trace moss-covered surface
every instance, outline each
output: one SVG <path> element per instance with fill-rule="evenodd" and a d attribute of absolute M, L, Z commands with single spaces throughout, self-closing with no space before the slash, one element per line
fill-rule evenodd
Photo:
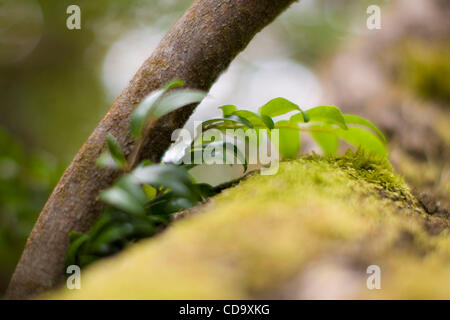
<path fill-rule="evenodd" d="M 177 221 L 164 232 L 153 238 L 139 242 L 117 256 L 99 262 L 82 271 L 82 289 L 69 291 L 65 289 L 49 294 L 46 298 L 83 299 L 177 299 L 270 298 L 277 297 L 292 298 L 331 297 L 346 298 L 450 298 L 450 240 L 447 220 L 425 214 L 400 178 L 394 174 L 386 161 L 370 159 L 360 154 L 350 154 L 337 159 L 312 157 L 281 163 L 278 174 L 273 176 L 253 175 L 212 199 L 195 213 Z M 381 290 L 368 290 L 366 268 L 374 264 L 381 267 Z M 310 268 L 318 264 L 332 269 L 322 272 L 323 268 Z M 327 281 L 319 280 L 327 273 Z"/>

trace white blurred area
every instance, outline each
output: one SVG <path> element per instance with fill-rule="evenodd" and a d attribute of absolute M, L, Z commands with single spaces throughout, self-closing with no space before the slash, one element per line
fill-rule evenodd
<path fill-rule="evenodd" d="M 146 26 L 127 33 L 111 45 L 105 57 L 103 64 L 102 79 L 106 89 L 108 99 L 111 103 L 121 92 L 126 86 L 141 65 L 149 56 L 152 51 L 158 44 L 164 35 L 162 31 L 150 26 Z"/>
<path fill-rule="evenodd" d="M 219 114 L 217 107 L 226 104 L 234 104 L 238 107 L 256 111 L 259 107 L 269 100 L 280 96 L 289 99 L 305 108 L 319 104 L 321 94 L 321 86 L 313 72 L 301 64 L 289 58 L 287 49 L 283 50 L 283 44 L 278 42 L 268 29 L 257 35 L 246 50 L 234 60 L 228 70 L 223 73 L 211 89 L 207 97 L 197 108 L 190 121 L 207 119 Z M 114 100 L 126 86 L 140 66 L 159 42 L 163 35 L 160 30 L 150 27 L 145 27 L 128 33 L 111 46 L 104 61 L 102 78 L 107 90 L 110 101 Z"/>
<path fill-rule="evenodd" d="M 218 114 L 217 107 L 226 104 L 235 104 L 239 107 L 254 110 L 272 98 L 282 96 L 306 108 L 318 104 L 321 96 L 321 87 L 314 73 L 301 64 L 291 59 L 289 50 L 284 41 L 277 37 L 276 27 L 271 25 L 255 36 L 247 48 L 232 63 L 229 69 L 221 75 L 210 91 L 208 97 L 198 106 L 190 121 L 203 120 Z M 127 33 L 111 45 L 104 60 L 102 76 L 110 102 L 114 100 L 126 86 L 134 74 L 156 46 L 162 38 L 166 31 L 156 28 L 160 24 L 156 23 L 151 26 L 143 26 Z M 317 10 L 310 0 L 304 0 L 295 4 L 287 11 L 290 15 L 305 11 Z"/>

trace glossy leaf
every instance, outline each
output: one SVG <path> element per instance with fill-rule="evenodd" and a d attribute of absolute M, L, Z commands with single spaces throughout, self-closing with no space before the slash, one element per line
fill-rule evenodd
<path fill-rule="evenodd" d="M 300 109 L 299 106 L 284 98 L 279 97 L 271 100 L 259 109 L 259 112 L 261 115 L 265 115 L 269 117 L 274 117 L 282 115 L 292 111 L 299 111 L 303 114 L 303 110 Z M 308 122 L 308 116 L 304 113 L 304 117 Z"/>
<path fill-rule="evenodd" d="M 271 117 L 270 117 L 266 115 L 261 115 L 261 117 L 265 124 L 267 128 L 272 129 L 273 129 L 275 125 L 274 122 Z"/>
<path fill-rule="evenodd" d="M 130 125 L 130 130 L 132 135 L 134 139 L 140 138 L 141 133 L 148 118 L 151 108 L 153 108 L 155 104 L 161 97 L 166 91 L 165 87 L 164 89 L 160 89 L 155 91 L 145 98 L 136 108 L 133 112 L 131 116 Z"/>
<path fill-rule="evenodd" d="M 222 126 L 229 125 L 231 125 L 236 128 L 241 127 L 253 128 L 253 125 L 247 119 L 237 116 L 232 115 L 234 116 L 230 116 L 222 118 L 216 118 L 212 119 L 202 122 L 201 126 L 203 131 L 205 131 L 214 128 L 218 128 Z"/>
<path fill-rule="evenodd" d="M 295 123 L 304 122 L 308 122 L 305 119 L 305 113 L 304 113 L 301 112 L 291 116 L 290 118 L 290 122 Z M 309 122 L 309 118 L 307 118 L 308 120 Z"/>
<path fill-rule="evenodd" d="M 146 202 L 147 198 L 144 191 L 141 186 L 137 180 L 135 180 L 134 176 L 130 174 L 129 174 L 122 176 L 115 185 L 116 186 L 121 188 L 125 190 L 132 196 L 140 203 L 143 204 Z"/>
<path fill-rule="evenodd" d="M 380 155 L 387 156 L 387 151 L 384 144 L 380 140 L 376 135 L 363 129 L 355 127 L 349 127 L 348 130 L 337 129 L 336 132 L 338 136 L 346 141 L 355 147 L 359 147 L 370 152 L 374 152 Z"/>
<path fill-rule="evenodd" d="M 261 116 L 251 111 L 245 110 L 236 110 L 238 111 L 234 111 L 232 115 L 238 116 L 239 117 L 245 119 L 251 123 L 253 128 L 258 127 L 266 127 L 266 123 L 264 121 L 261 117 Z"/>
<path fill-rule="evenodd" d="M 80 247 L 84 244 L 89 240 L 89 236 L 88 235 L 76 232 L 71 232 L 69 235 L 70 240 L 71 244 L 68 250 L 66 257 L 66 265 L 72 265 L 77 264 L 76 255 L 78 250 L 80 250 Z"/>
<path fill-rule="evenodd" d="M 148 184 L 156 187 L 163 186 L 168 188 L 177 194 L 189 197 L 193 195 L 189 188 L 192 183 L 190 176 L 185 169 L 171 164 L 167 164 L 165 165 L 155 165 L 137 168 L 130 174 L 141 184 Z"/>
<path fill-rule="evenodd" d="M 138 215 L 143 215 L 145 212 L 145 210 L 142 202 L 141 202 L 127 190 L 118 186 L 115 186 L 111 188 L 104 191 L 100 195 L 100 199 L 106 203 L 112 206 L 122 210 L 128 213 Z"/>
<path fill-rule="evenodd" d="M 313 122 L 325 122 L 337 125 L 343 129 L 347 128 L 344 118 L 340 110 L 335 106 L 320 106 L 305 111 L 309 118 Z"/>
<path fill-rule="evenodd" d="M 99 157 L 96 162 L 96 165 L 102 168 L 109 168 L 113 169 L 124 168 L 126 165 L 126 159 L 122 150 L 120 146 L 114 136 L 108 133 L 106 140 L 106 144 L 107 150 L 103 153 Z"/>
<path fill-rule="evenodd" d="M 96 161 L 96 166 L 98 166 L 100 168 L 119 169 L 124 167 L 114 159 L 109 152 L 105 151 L 107 152 L 103 152 Z"/>
<path fill-rule="evenodd" d="M 108 150 L 115 161 L 116 161 L 122 165 L 126 165 L 126 159 L 122 150 L 119 144 L 114 136 L 110 134 L 109 133 L 106 140 L 107 142 L 107 146 Z"/>
<path fill-rule="evenodd" d="M 95 238 L 90 244 L 91 250 L 95 251 L 101 254 L 105 254 L 111 250 L 110 246 L 112 242 L 120 240 L 124 240 L 134 232 L 134 228 L 132 223 L 125 223 L 121 224 L 112 224 L 107 226 L 104 231 Z"/>
<path fill-rule="evenodd" d="M 299 152 L 300 148 L 300 135 L 299 130 L 285 127 L 290 125 L 290 122 L 287 120 L 281 120 L 276 123 L 275 126 L 276 129 L 279 129 L 279 152 L 283 159 L 292 159 L 296 158 Z"/>
<path fill-rule="evenodd" d="M 320 147 L 322 150 L 324 155 L 328 156 L 329 155 L 335 155 L 338 149 L 339 143 L 337 134 L 334 132 L 328 133 L 327 130 L 332 131 L 333 129 L 331 125 L 326 125 L 322 125 L 312 126 L 310 132 L 309 132 L 314 140 Z"/>
<path fill-rule="evenodd" d="M 184 86 L 184 84 L 185 84 L 183 80 L 175 78 L 175 79 L 172 80 L 165 84 L 163 88 L 166 90 L 169 90 L 178 87 Z"/>
<path fill-rule="evenodd" d="M 344 117 L 344 119 L 347 124 L 355 124 L 364 126 L 374 131 L 384 143 L 386 143 L 386 139 L 384 135 L 373 123 L 366 119 L 356 115 L 346 114 L 342 116 Z"/>
<path fill-rule="evenodd" d="M 179 90 L 169 92 L 162 97 L 155 104 L 154 108 L 151 108 L 148 117 L 150 118 L 157 119 L 181 107 L 195 103 L 199 102 L 206 96 L 205 92 L 199 90 L 187 89 L 177 89 Z"/>
<path fill-rule="evenodd" d="M 222 111 L 223 117 L 229 116 L 232 115 L 233 112 L 237 110 L 237 107 L 234 105 L 226 105 L 219 107 Z"/>
<path fill-rule="evenodd" d="M 181 89 L 174 91 L 166 92 L 172 89 L 184 85 L 184 82 L 176 79 L 168 83 L 164 87 L 153 92 L 142 101 L 133 112 L 131 116 L 130 128 L 133 138 L 139 139 L 146 124 L 151 118 L 155 120 L 170 112 L 187 105 L 201 101 L 206 94 L 202 91 L 190 89 Z"/>
<path fill-rule="evenodd" d="M 157 193 L 157 189 L 152 186 L 148 185 L 143 185 L 143 190 L 148 200 L 150 200 L 156 197 Z"/>

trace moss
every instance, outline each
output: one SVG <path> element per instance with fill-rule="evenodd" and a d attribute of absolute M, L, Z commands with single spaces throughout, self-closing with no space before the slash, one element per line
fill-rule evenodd
<path fill-rule="evenodd" d="M 427 231 L 428 216 L 423 213 L 401 178 L 394 174 L 389 162 L 359 153 L 348 153 L 340 158 L 321 158 L 315 155 L 280 164 L 279 172 L 273 176 L 252 175 L 235 187 L 225 190 L 196 213 L 177 221 L 162 234 L 134 245 L 117 256 L 103 260 L 82 271 L 82 290 L 69 291 L 64 289 L 50 294 L 45 298 L 81 299 L 116 298 L 141 299 L 146 298 L 229 299 L 275 297 L 286 291 L 286 284 L 295 284 L 295 291 L 289 291 L 288 297 L 307 297 L 312 287 L 293 280 L 309 275 L 305 270 L 315 261 L 347 261 L 346 266 L 358 281 L 346 298 L 450 298 L 450 294 L 443 284 L 450 282 L 450 273 L 447 267 L 450 260 L 450 239 L 446 230 L 434 235 Z M 366 287 L 366 267 L 375 263 L 382 268 L 383 290 L 368 291 Z M 315 280 L 310 275 L 307 280 Z M 406 267 L 410 273 L 405 275 Z M 324 287 L 321 292 L 329 291 Z"/>

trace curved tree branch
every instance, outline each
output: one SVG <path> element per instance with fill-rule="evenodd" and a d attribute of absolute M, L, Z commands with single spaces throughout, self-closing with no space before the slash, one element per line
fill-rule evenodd
<path fill-rule="evenodd" d="M 130 154 L 134 143 L 128 134 L 129 116 L 134 107 L 149 93 L 174 78 L 182 78 L 188 87 L 207 90 L 238 53 L 243 50 L 256 33 L 268 24 L 295 0 L 196 0 L 163 39 L 147 61 L 143 64 L 127 87 L 115 102 L 66 170 L 42 211 L 32 231 L 8 288 L 7 297 L 12 299 L 27 298 L 59 284 L 63 278 L 65 254 L 69 243 L 68 235 L 70 231 L 86 232 L 101 213 L 102 206 L 96 198 L 100 190 L 109 186 L 117 176 L 116 172 L 96 168 L 95 162 L 102 151 L 106 135 L 110 133 L 117 137 L 126 155 Z M 152 127 L 140 157 L 158 161 L 169 145 L 172 131 L 183 126 L 195 107 L 190 106 L 164 116 Z"/>

